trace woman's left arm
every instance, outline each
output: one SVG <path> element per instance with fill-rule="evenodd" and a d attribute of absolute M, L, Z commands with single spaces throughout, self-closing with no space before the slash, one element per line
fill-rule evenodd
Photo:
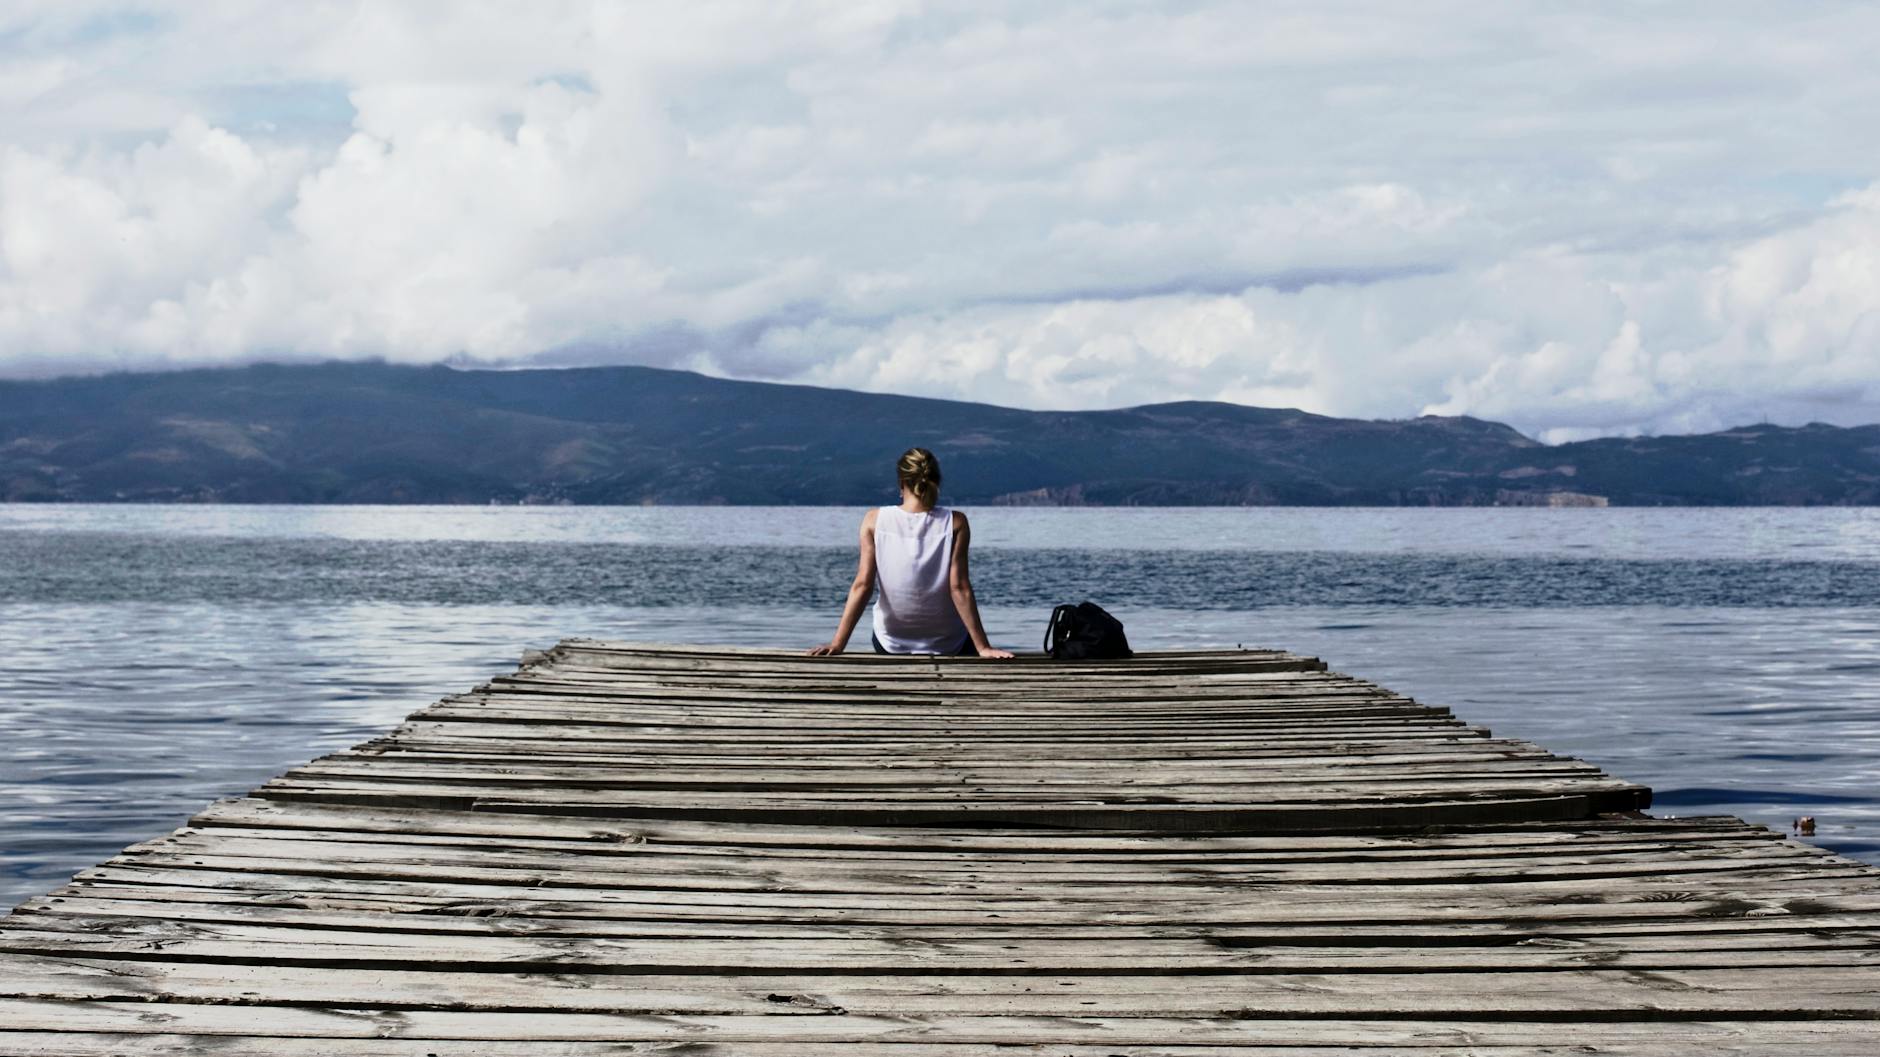
<path fill-rule="evenodd" d="M 1013 658 L 1012 652 L 992 647 L 984 631 L 970 579 L 968 563 L 969 559 L 970 529 L 965 514 L 954 510 L 953 515 L 953 540 L 949 576 L 949 587 L 953 602 L 966 629 L 976 652 L 982 658 Z"/>

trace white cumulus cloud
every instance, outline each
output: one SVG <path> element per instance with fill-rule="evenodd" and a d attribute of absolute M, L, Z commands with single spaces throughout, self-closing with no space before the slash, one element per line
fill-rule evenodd
<path fill-rule="evenodd" d="M 1059 409 L 1215 398 L 1381 418 L 1440 412 L 1500 418 L 1545 438 L 1712 428 L 1748 420 L 1880 421 L 1880 139 L 1868 134 L 1880 87 L 1869 53 L 1880 10 L 1846 2 L 1788 10 L 1725 1 L 1696 19 L 1675 7 L 1363 2 L 1181 5 L 700 2 L 682 5 L 342 2 L 290 6 L 26 1 L 0 15 L 0 374 L 339 357 L 502 365 L 633 362 Z"/>

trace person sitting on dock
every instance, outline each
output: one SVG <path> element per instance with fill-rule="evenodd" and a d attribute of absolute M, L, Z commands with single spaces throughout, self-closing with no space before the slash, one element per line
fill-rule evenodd
<path fill-rule="evenodd" d="M 897 462 L 901 504 L 868 511 L 860 526 L 860 562 L 833 640 L 806 651 L 816 657 L 842 653 L 871 596 L 875 596 L 872 640 L 876 653 L 960 655 L 1011 659 L 1013 653 L 992 647 L 984 631 L 968 573 L 970 530 L 964 513 L 936 506 L 942 477 L 938 460 L 928 449 L 915 447 L 904 453 Z"/>

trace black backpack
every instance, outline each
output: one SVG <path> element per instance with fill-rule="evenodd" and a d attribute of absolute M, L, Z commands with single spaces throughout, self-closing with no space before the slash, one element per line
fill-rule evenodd
<path fill-rule="evenodd" d="M 1054 609 L 1045 633 L 1043 647 L 1054 660 L 1080 660 L 1126 658 L 1132 655 L 1122 623 L 1098 605 L 1086 601 L 1075 605 L 1060 605 Z"/>

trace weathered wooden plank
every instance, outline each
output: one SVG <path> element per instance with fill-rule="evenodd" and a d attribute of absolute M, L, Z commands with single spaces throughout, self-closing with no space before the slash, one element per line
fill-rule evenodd
<path fill-rule="evenodd" d="M 1419 703 L 1368 684 L 1338 681 L 1320 681 L 1285 684 L 1219 684 L 1175 689 L 1146 680 L 1138 689 L 1110 686 L 1082 687 L 1056 680 L 1029 687 L 979 686 L 955 680 L 918 686 L 843 686 L 821 683 L 785 687 L 677 685 L 619 681 L 532 678 L 495 681 L 469 693 L 449 696 L 444 701 L 462 705 L 485 703 L 578 707 L 613 702 L 642 709 L 683 707 L 702 716 L 715 717 L 768 712 L 841 717 L 878 715 L 888 719 L 895 708 L 971 721 L 1012 722 L 1037 719 L 1040 705 L 1072 720 L 1106 719 L 1102 706 L 1110 708 L 1107 718 L 1153 718 L 1170 715 L 1307 714 L 1316 706 L 1384 714 L 1449 715 L 1449 709 Z M 1013 705 L 1014 694 L 1023 694 L 1025 708 Z"/>
<path fill-rule="evenodd" d="M 1681 856 L 1656 848 L 1595 846 L 1483 857 L 1394 858 L 1381 861 L 1274 857 L 1213 862 L 998 862 L 972 856 L 909 862 L 850 857 L 836 859 L 715 854 L 702 851 L 646 850 L 643 845 L 627 845 L 612 856 L 581 849 L 472 847 L 337 840 L 287 841 L 195 833 L 190 839 L 164 840 L 136 846 L 111 862 L 127 865 L 224 865 L 224 860 L 276 863 L 412 864 L 437 870 L 495 868 L 531 871 L 576 871 L 597 876 L 621 875 L 647 885 L 697 876 L 753 876 L 774 884 L 788 878 L 821 885 L 839 878 L 903 877 L 916 872 L 928 887 L 992 880 L 1029 886 L 1142 884 L 1175 885 L 1232 883 L 1355 884 L 1370 880 L 1405 881 L 1463 877 L 1479 883 L 1511 878 L 1530 881 L 1581 873 L 1588 867 L 1691 867 L 1693 871 L 1719 871 L 1824 858 L 1822 854 L 1787 843 L 1759 842 L 1712 848 Z"/>
<path fill-rule="evenodd" d="M 969 939 L 991 941 L 1030 937 L 1094 940 L 1124 945 L 1138 938 L 1179 938 L 1203 935 L 1244 945 L 1426 945 L 1475 938 L 1652 937 L 1652 943 L 1689 945 L 1722 935 L 1763 937 L 1758 942 L 1789 942 L 1791 933 L 1808 940 L 1820 933 L 1880 942 L 1880 896 L 1810 899 L 1808 913 L 1768 913 L 1755 916 L 1717 916 L 1706 901 L 1681 900 L 1671 905 L 1684 910 L 1622 917 L 1602 916 L 1581 904 L 1572 918 L 1538 913 L 1513 917 L 1485 914 L 1476 919 L 1421 919 L 1409 903 L 1394 904 L 1398 920 L 1382 920 L 1388 909 L 1357 921 L 1280 914 L 1260 923 L 1047 920 L 980 917 L 950 921 L 845 922 L 839 935 L 880 939 Z M 145 917 L 169 921 L 244 923 L 407 933 L 503 933 L 541 936 L 826 938 L 833 934 L 827 923 L 781 921 L 774 918 L 683 917 L 615 908 L 615 916 L 580 916 L 537 903 L 465 905 L 433 901 L 421 906 L 356 897 L 346 906 L 310 898 L 305 903 L 200 890 L 99 885 L 26 901 L 17 910 L 41 930 L 70 928 L 65 918 Z"/>
<path fill-rule="evenodd" d="M 1190 722 L 1065 724 L 1060 728 L 1039 724 L 1001 728 L 984 725 L 932 726 L 937 720 L 911 715 L 899 721 L 802 723 L 800 729 L 786 716 L 773 721 L 717 721 L 673 711 L 659 717 L 643 718 L 605 710 L 448 703 L 436 706 L 419 714 L 423 720 L 456 720 L 544 726 L 556 725 L 630 729 L 641 735 L 682 733 L 691 739 L 708 735 L 724 743 L 758 742 L 784 735 L 793 743 L 876 741 L 895 745 L 903 739 L 932 742 L 975 742 L 1075 740 L 1091 742 L 1145 738 L 1198 739 L 1204 744 L 1251 740 L 1292 731 L 1321 742 L 1352 736 L 1418 733 L 1453 736 L 1468 730 L 1464 725 L 1432 715 L 1413 713 L 1379 716 L 1333 717 L 1303 722 L 1301 717 L 1240 718 L 1210 722 L 1204 734 Z"/>
<path fill-rule="evenodd" d="M 970 658 L 875 655 L 863 650 L 825 658 L 811 658 L 785 650 L 717 646 L 697 647 L 660 643 L 632 643 L 570 637 L 523 666 L 551 664 L 578 657 L 585 663 L 616 663 L 646 671 L 661 665 L 672 667 L 694 666 L 717 671 L 734 671 L 741 668 L 814 670 L 821 672 L 848 669 L 865 671 L 904 668 L 937 668 L 999 671 L 1006 666 Z M 1209 650 L 1139 651 L 1127 663 L 1074 661 L 1056 662 L 1053 667 L 1066 673 L 1111 672 L 1119 670 L 1159 670 L 1202 671 L 1216 666 L 1236 670 L 1246 661 L 1282 659 L 1317 662 L 1311 658 L 1276 649 L 1213 649 Z"/>
<path fill-rule="evenodd" d="M 850 1014 L 1085 1016 L 1216 1017 L 1229 1008 L 1239 1017 L 1261 1014 L 1419 1017 L 1586 1013 L 1608 1010 L 1704 1015 L 1792 1014 L 1797 1008 L 1864 1016 L 1880 1007 L 1869 971 L 1825 968 L 1811 974 L 1812 991 L 1783 988 L 1767 977 L 1728 970 L 1666 970 L 1652 979 L 1628 972 L 1573 969 L 1536 980 L 1523 976 L 1442 973 L 1386 974 L 1276 974 L 1209 976 L 1201 987 L 1191 977 L 1047 975 L 1023 978 L 1024 987 L 998 976 L 631 975 L 500 972 L 442 974 L 393 968 L 366 973 L 332 968 L 44 958 L 21 954 L 0 965 L 0 993 L 10 997 L 82 1001 L 225 1002 L 235 993 L 246 1004 L 382 1008 L 447 1008 L 470 1011 L 541 1010 L 650 1015 L 826 1015 L 836 1008 Z"/>
<path fill-rule="evenodd" d="M 633 749 L 631 741 L 617 746 L 541 736 L 507 727 L 510 737 L 453 730 L 449 725 L 410 725 L 391 736 L 366 742 L 344 753 L 365 758 L 389 754 L 464 759 L 515 758 L 553 763 L 588 761 L 648 765 L 718 764 L 723 766 L 780 765 L 814 768 L 918 768 L 936 764 L 1044 766 L 1054 762 L 1037 756 L 1027 758 L 1001 752 L 954 749 L 922 754 L 911 744 L 896 752 L 840 752 L 806 746 L 749 751 L 732 746 L 672 746 L 655 752 Z M 1121 761 L 1154 762 L 1160 770 L 1189 771 L 1221 766 L 1255 768 L 1317 763 L 1329 767 L 1497 760 L 1570 760 L 1521 743 L 1470 738 L 1418 739 L 1399 744 L 1387 739 L 1348 740 L 1305 751 L 1291 744 L 1235 746 L 1210 749 L 1150 744 L 1137 748 L 1111 747 L 1098 754 L 1079 754 L 1068 744 L 1058 764 L 1067 770 L 1115 769 Z"/>
<path fill-rule="evenodd" d="M 750 892 L 839 892 L 850 895 L 921 896 L 974 893 L 994 884 L 1018 885 L 1037 898 L 1059 899 L 1145 897 L 1163 881 L 1155 875 L 1127 875 L 1075 884 L 1048 875 L 1008 878 L 963 874 L 955 877 L 931 876 L 925 871 L 787 873 L 778 871 L 638 870 L 630 864 L 613 870 L 552 863 L 530 864 L 419 863 L 377 860 L 323 862 L 316 859 L 227 855 L 189 854 L 128 857 L 79 875 L 88 880 L 122 880 L 133 876 L 131 872 L 203 871 L 507 886 L 519 888 L 568 888 Z M 1683 881 L 1708 873 L 1741 872 L 1752 866 L 1795 867 L 1796 860 L 1755 860 L 1724 863 L 1695 862 L 1667 872 L 1644 860 L 1571 864 L 1502 873 L 1463 868 L 1421 870 L 1404 879 L 1436 885 L 1511 882 L 1529 886 L 1564 880 L 1607 880 L 1674 873 Z M 1245 877 L 1219 875 L 1197 878 L 1184 886 L 1185 893 L 1232 896 L 1275 885 L 1337 885 L 1328 875 L 1292 877 L 1264 873 Z"/>
<path fill-rule="evenodd" d="M 1447 1035 L 1439 1042 L 1416 1038 L 1395 1045 L 1373 1038 L 1325 1044 L 1276 1041 L 1268 1044 L 1196 1045 L 1181 1044 L 1131 1045 L 1108 1043 L 1050 1045 L 1049 1057 L 1344 1057 L 1352 1053 L 1441 1053 L 1448 1057 L 1534 1057 L 1572 1053 L 1576 1057 L 1633 1057 L 1767 1055 L 1771 1028 L 1767 1024 L 1717 1023 L 1711 1032 L 1655 1026 L 1621 1038 L 1603 1030 L 1595 1041 L 1558 1042 L 1558 1032 L 1540 1033 L 1527 1043 L 1483 1045 Z M 843 1041 L 838 1052 L 827 1043 L 689 1041 L 672 1045 L 548 1040 L 518 1042 L 442 1039 L 251 1039 L 220 1036 L 211 1043 L 217 1057 L 599 1057 L 621 1057 L 625 1054 L 682 1053 L 687 1057 L 828 1057 L 833 1051 L 851 1057 L 1011 1057 L 1011 1045 L 934 1042 Z M 121 1057 L 128 1052 L 147 1057 L 197 1057 L 206 1050 L 201 1036 L 151 1035 L 6 1033 L 3 1057 Z M 1871 1037 L 1844 1026 L 1801 1033 L 1797 1042 L 1812 1057 L 1872 1057 Z"/>
<path fill-rule="evenodd" d="M 1025 854 L 1058 852 L 1208 854 L 1224 851 L 1429 846 L 1478 847 L 1534 843 L 1576 843 L 1602 834 L 1671 841 L 1734 839 L 1777 841 L 1783 836 L 1729 817 L 1686 817 L 1673 820 L 1605 815 L 1571 822 L 1517 823 L 1494 827 L 1471 827 L 1403 834 L 1185 835 L 1143 830 L 1089 831 L 1041 830 L 1025 831 L 948 827 L 909 829 L 859 827 L 834 829 L 704 820 L 642 820 L 630 826 L 597 825 L 589 820 L 548 815 L 516 816 L 483 812 L 417 808 L 384 811 L 299 801 L 291 802 L 241 797 L 214 802 L 196 816 L 191 824 L 222 827 L 301 828 L 500 837 L 540 837 L 609 843 L 645 841 L 769 847 L 867 848 L 885 853 L 946 849 Z"/>
<path fill-rule="evenodd" d="M 877 702 L 900 697 L 966 713 L 1023 714 L 1025 700 L 1138 701 L 1148 705 L 1212 702 L 1224 706 L 1257 706 L 1272 699 L 1295 695 L 1359 696 L 1409 704 L 1411 699 L 1365 680 L 1323 673 L 1190 678 L 1112 674 L 1101 680 L 1069 680 L 1043 673 L 1026 679 L 931 676 L 916 678 L 832 678 L 766 674 L 754 677 L 648 675 L 636 672 L 559 667 L 494 678 L 467 696 L 508 692 L 528 693 L 539 688 L 594 687 L 606 697 L 643 691 L 656 698 L 696 697 L 701 707 L 713 707 L 721 697 L 726 705 L 754 696 L 792 704 L 802 695 L 826 695 L 844 707 L 878 708 Z"/>
<path fill-rule="evenodd" d="M 400 1037 L 498 1041 L 531 1040 L 626 1042 L 639 1041 L 693 1041 L 738 1044 L 790 1042 L 830 1045 L 897 1041 L 978 1045 L 1096 1045 L 1154 1047 L 1180 1043 L 1193 1045 L 1278 1044 L 1388 1045 L 1409 1036 L 1444 1045 L 1533 1045 L 1560 1034 L 1559 1025 L 1408 1019 L 1387 1023 L 1264 1018 L 1047 1017 L 911 1015 L 711 1016 L 357 1009 L 304 1009 L 279 1005 L 239 1007 L 184 1003 L 74 1002 L 0 998 L 0 1021 L 23 1031 L 74 1031 L 158 1035 L 191 1034 L 329 1039 Z M 1815 1039 L 1873 1042 L 1873 1022 L 1780 1024 L 1772 1033 L 1766 1020 L 1757 1027 L 1740 1029 L 1805 1047 Z M 1574 1039 L 1670 1039 L 1687 1045 L 1727 1033 L 1731 1028 L 1709 1029 L 1701 1021 L 1674 1032 L 1636 1025 L 1580 1025 Z"/>
<path fill-rule="evenodd" d="M 1291 783 L 1281 779 L 1222 780 L 1190 787 L 1180 783 L 1135 785 L 1091 779 L 1044 783 L 935 783 L 897 783 L 884 787 L 834 779 L 817 787 L 811 779 L 779 791 L 794 803 L 837 802 L 883 805 L 969 800 L 990 804 L 1048 804 L 1070 799 L 1087 801 L 1113 794 L 1120 801 L 1193 804 L 1202 809 L 1247 812 L 1274 805 L 1328 805 L 1341 802 L 1388 803 L 1443 799 L 1485 800 L 1502 795 L 1532 796 L 1614 793 L 1629 807 L 1642 787 L 1600 774 L 1555 774 L 1545 771 L 1468 774 L 1453 780 L 1443 773 L 1420 775 L 1310 776 Z M 579 797 L 599 803 L 738 805 L 777 798 L 765 789 L 686 783 L 677 769 L 665 783 L 684 787 L 660 790 L 657 777 L 644 779 L 645 788 L 634 788 L 632 776 L 615 780 L 624 788 L 610 790 L 606 776 L 583 782 L 578 774 L 552 775 L 548 767 L 513 784 L 499 774 L 470 772 L 459 779 L 451 771 L 401 770 L 397 760 L 389 758 L 380 772 L 335 765 L 331 772 L 297 769 L 263 787 L 267 790 L 322 787 L 461 797 L 485 788 L 505 799 L 525 800 L 530 789 L 552 797 Z"/>
<path fill-rule="evenodd" d="M 466 797 L 447 790 L 415 792 L 379 786 L 301 786 L 277 782 L 264 787 L 264 794 L 274 799 L 305 799 L 376 806 L 475 807 L 481 810 L 585 816 L 598 819 L 697 818 L 829 826 L 868 825 L 940 826 L 972 821 L 985 825 L 1054 826 L 1097 828 L 1160 828 L 1172 832 L 1240 831 L 1347 832 L 1409 829 L 1442 825 L 1540 820 L 1575 820 L 1603 810 L 1629 810 L 1643 805 L 1632 791 L 1617 791 L 1611 796 L 1526 794 L 1522 791 L 1482 800 L 1432 798 L 1375 805 L 1323 805 L 1310 802 L 1267 807 L 1202 802 L 1175 807 L 1116 803 L 1099 806 L 961 801 L 888 805 L 863 801 L 852 803 L 807 798 L 714 805 L 682 804 L 654 805 L 597 798 L 582 802 L 551 796 Z"/>
<path fill-rule="evenodd" d="M 817 922 L 924 922 L 1017 920 L 1042 923 L 1270 923 L 1276 920 L 1335 922 L 1504 921 L 1514 939 L 1528 923 L 1564 920 L 1715 918 L 1868 910 L 1874 888 L 1870 872 L 1839 872 L 1819 867 L 1744 869 L 1728 874 L 1729 885 L 1705 887 L 1706 874 L 1628 878 L 1624 892 L 1615 893 L 1612 878 L 1602 876 L 1510 886 L 1462 882 L 1389 886 L 1192 886 L 1159 899 L 1130 886 L 1093 887 L 1082 892 L 1035 892 L 992 884 L 975 891 L 794 891 L 776 887 L 550 887 L 441 879 L 388 879 L 365 872 L 329 878 L 317 872 L 282 873 L 106 866 L 85 871 L 71 889 L 79 895 L 96 886 L 163 886 L 205 893 L 223 891 L 312 905 L 386 903 L 418 913 L 445 904 L 470 914 L 491 912 L 588 916 L 677 917 Z"/>
<path fill-rule="evenodd" d="M 362 933 L 341 941 L 285 938 L 308 930 L 256 930 L 253 940 L 186 935 L 155 928 L 118 937 L 78 932 L 0 931 L 0 951 L 66 958 L 89 955 L 113 959 L 228 962 L 280 966 L 329 966 L 368 970 L 395 968 L 449 972 L 515 971 L 551 974 L 592 973 L 727 975 L 767 972 L 887 975 L 947 973 L 1020 974 L 1160 973 L 1188 977 L 1226 972 L 1293 973 L 1455 973 L 1498 974 L 1578 971 L 1593 963 L 1605 970 L 1650 974 L 1670 970 L 1733 970 L 1769 979 L 1782 974 L 1840 967 L 1858 970 L 1872 978 L 1880 956 L 1870 945 L 1769 950 L 1767 941 L 1748 950 L 1629 951 L 1590 943 L 1563 950 L 1424 948 L 1210 951 L 1205 944 L 1166 944 L 1106 955 L 1097 941 L 1054 948 L 1034 938 L 1021 944 L 879 943 L 872 953 L 862 944 L 690 937 L 680 941 L 429 936 L 423 944 L 374 942 L 387 934 Z M 191 925 L 191 932 L 230 932 L 235 926 Z"/>
<path fill-rule="evenodd" d="M 1165 752 L 1178 758 L 1185 753 L 1213 753 L 1266 746 L 1293 753 L 1351 746 L 1394 746 L 1400 752 L 1435 743 L 1451 747 L 1493 743 L 1486 728 L 1462 726 L 1398 726 L 1387 730 L 1332 727 L 1328 725 L 1264 734 L 1255 743 L 1241 737 L 1213 736 L 1200 727 L 1183 736 L 1157 739 L 1114 737 L 1055 740 L 1046 732 L 1007 738 L 952 738 L 943 730 L 911 727 L 897 736 L 850 736 L 818 739 L 814 744 L 818 755 L 844 754 L 879 755 L 942 748 L 949 754 L 976 753 L 992 758 L 1047 758 L 1052 745 L 1074 759 L 1081 750 L 1090 758 L 1155 759 Z M 409 721 L 399 732 L 465 739 L 481 737 L 511 741 L 552 739 L 567 744 L 603 743 L 610 749 L 639 745 L 643 751 L 676 754 L 768 751 L 803 752 L 807 743 L 783 735 L 749 736 L 702 746 L 697 737 L 633 724 L 608 724 L 598 719 L 551 721 L 529 716 L 509 718 L 484 714 L 450 714 L 434 708 Z M 1139 748 L 1149 741 L 1157 752 L 1143 755 Z M 1089 755 L 1100 750 L 1102 758 Z"/>
<path fill-rule="evenodd" d="M 126 853 L 218 848 L 231 851 L 240 842 L 278 854 L 325 854 L 320 845 L 357 843 L 376 849 L 408 848 L 411 854 L 428 854 L 433 850 L 490 850 L 506 854 L 532 850 L 642 859 L 770 863 L 776 860 L 871 866 L 899 864 L 925 869 L 1001 869 L 1015 862 L 1028 870 L 1088 873 L 1114 867 L 1218 868 L 1275 863 L 1337 862 L 1355 871 L 1417 861 L 1527 858 L 1535 856 L 1642 853 L 1661 859 L 1755 853 L 1774 847 L 1776 853 L 1831 858 L 1825 850 L 1783 839 L 1766 831 L 1750 831 L 1709 838 L 1693 834 L 1680 839 L 1612 833 L 1579 833 L 1569 843 L 1563 834 L 1489 834 L 1480 839 L 1387 836 L 1373 839 L 1294 837 L 1224 841 L 1221 847 L 1197 850 L 1142 848 L 1125 842 L 1113 847 L 1052 847 L 1042 841 L 1030 847 L 981 849 L 856 844 L 828 846 L 805 834 L 805 845 L 684 840 L 647 832 L 606 841 L 565 839 L 542 836 L 500 837 L 365 829 L 337 830 L 234 826 L 183 829 L 130 847 Z"/>
<path fill-rule="evenodd" d="M 516 755 L 490 757 L 356 750 L 322 757 L 290 770 L 291 774 L 410 775 L 462 778 L 557 781 L 664 780 L 698 783 L 751 781 L 906 786 L 961 782 L 998 783 L 1031 788 L 1112 783 L 1142 787 L 1210 785 L 1246 787 L 1337 782 L 1378 783 L 1438 780 L 1446 782 L 1531 776 L 1605 776 L 1595 767 L 1567 758 L 1531 756 L 1514 758 L 1471 758 L 1459 753 L 1432 760 L 1403 757 L 1352 760 L 1296 758 L 1285 762 L 1240 760 L 1169 766 L 1132 778 L 1097 763 L 1053 767 L 1044 761 L 991 765 L 954 765 L 941 760 L 870 766 L 799 765 L 756 761 L 734 765 L 621 760 L 604 756 L 551 760 Z"/>
<path fill-rule="evenodd" d="M 555 1041 L 501 1042 L 442 1039 L 264 1039 L 220 1038 L 213 1042 L 217 1057 L 520 1057 L 620 1057 L 624 1054 L 682 1053 L 687 1057 L 827 1057 L 832 1051 L 855 1057 L 1011 1057 L 1012 1045 L 921 1042 L 844 1041 L 836 1052 L 826 1043 L 687 1041 L 667 1048 L 660 1044 Z M 1344 1057 L 1352 1053 L 1441 1053 L 1448 1057 L 1535 1057 L 1570 1053 L 1578 1057 L 1634 1057 L 1767 1055 L 1768 1025 L 1717 1024 L 1714 1035 L 1687 1030 L 1652 1029 L 1624 1038 L 1582 1042 L 1537 1041 L 1513 1045 L 1485 1045 L 1460 1041 L 1428 1042 L 1418 1038 L 1395 1046 L 1375 1039 L 1331 1043 L 1203 1045 L 1052 1044 L 1049 1057 Z M 0 1052 L 9 1057 L 120 1057 L 129 1051 L 144 1057 L 195 1057 L 205 1051 L 198 1036 L 60 1034 L 57 1039 L 86 1041 L 59 1044 L 51 1049 L 29 1048 L 53 1037 L 16 1032 L 2 1037 L 19 1040 Z M 1803 1034 L 1801 1044 L 1812 1057 L 1872 1057 L 1871 1038 L 1845 1027 Z"/>
<path fill-rule="evenodd" d="M 862 935 L 785 936 L 571 936 L 540 931 L 516 932 L 521 923 L 497 920 L 482 932 L 406 932 L 253 922 L 188 922 L 139 917 L 79 917 L 39 913 L 32 928 L 0 929 L 0 950 L 51 956 L 93 955 L 120 959 L 354 966 L 367 962 L 418 968 L 498 966 L 549 972 L 819 972 L 1166 973 L 1433 972 L 1569 971 L 1593 966 L 1602 970 L 1735 969 L 1817 966 L 1880 966 L 1880 945 L 1872 934 L 1788 935 L 1778 949 L 1766 934 L 1710 933 L 1688 936 L 1647 933 L 1571 937 L 1530 937 L 1512 945 L 1492 936 L 1453 936 L 1438 944 L 1393 944 L 1379 940 L 1311 945 L 1253 941 L 1193 929 L 1191 935 L 1120 934 L 1127 944 L 1035 934 L 1015 945 L 1013 937 Z"/>
<path fill-rule="evenodd" d="M 1513 941 L 1529 936 L 1655 931 L 1673 933 L 1809 930 L 1824 923 L 1843 930 L 1869 930 L 1880 901 L 1870 884 L 1846 879 L 1770 890 L 1764 873 L 1750 873 L 1749 893 L 1734 887 L 1633 888 L 1604 894 L 1582 888 L 1552 893 L 1527 890 L 1488 897 L 1454 885 L 1394 895 L 1384 890 L 1337 889 L 1316 900 L 1300 895 L 1220 908 L 1220 898 L 1185 896 L 1144 910 L 1141 899 L 1012 900 L 989 897 L 984 901 L 886 900 L 836 893 L 739 898 L 723 893 L 654 892 L 638 899 L 631 891 L 592 892 L 482 887 L 429 893 L 410 883 L 365 881 L 347 885 L 321 879 L 282 887 L 278 876 L 261 876 L 248 885 L 237 875 L 224 885 L 81 882 L 22 904 L 15 914 L 62 913 L 66 907 L 150 905 L 153 915 L 183 919 L 264 909 L 291 915 L 357 911 L 383 928 L 408 931 L 445 930 L 455 918 L 501 917 L 519 930 L 652 928 L 675 934 L 730 928 L 748 934 L 824 934 L 837 923 L 843 935 L 916 931 L 1002 934 L 1023 929 L 1060 936 L 1092 928 L 1117 937 L 1144 930 L 1285 940 L 1295 935 L 1451 935 L 1487 932 Z M 1457 892 L 1434 911 L 1432 891 Z"/>

